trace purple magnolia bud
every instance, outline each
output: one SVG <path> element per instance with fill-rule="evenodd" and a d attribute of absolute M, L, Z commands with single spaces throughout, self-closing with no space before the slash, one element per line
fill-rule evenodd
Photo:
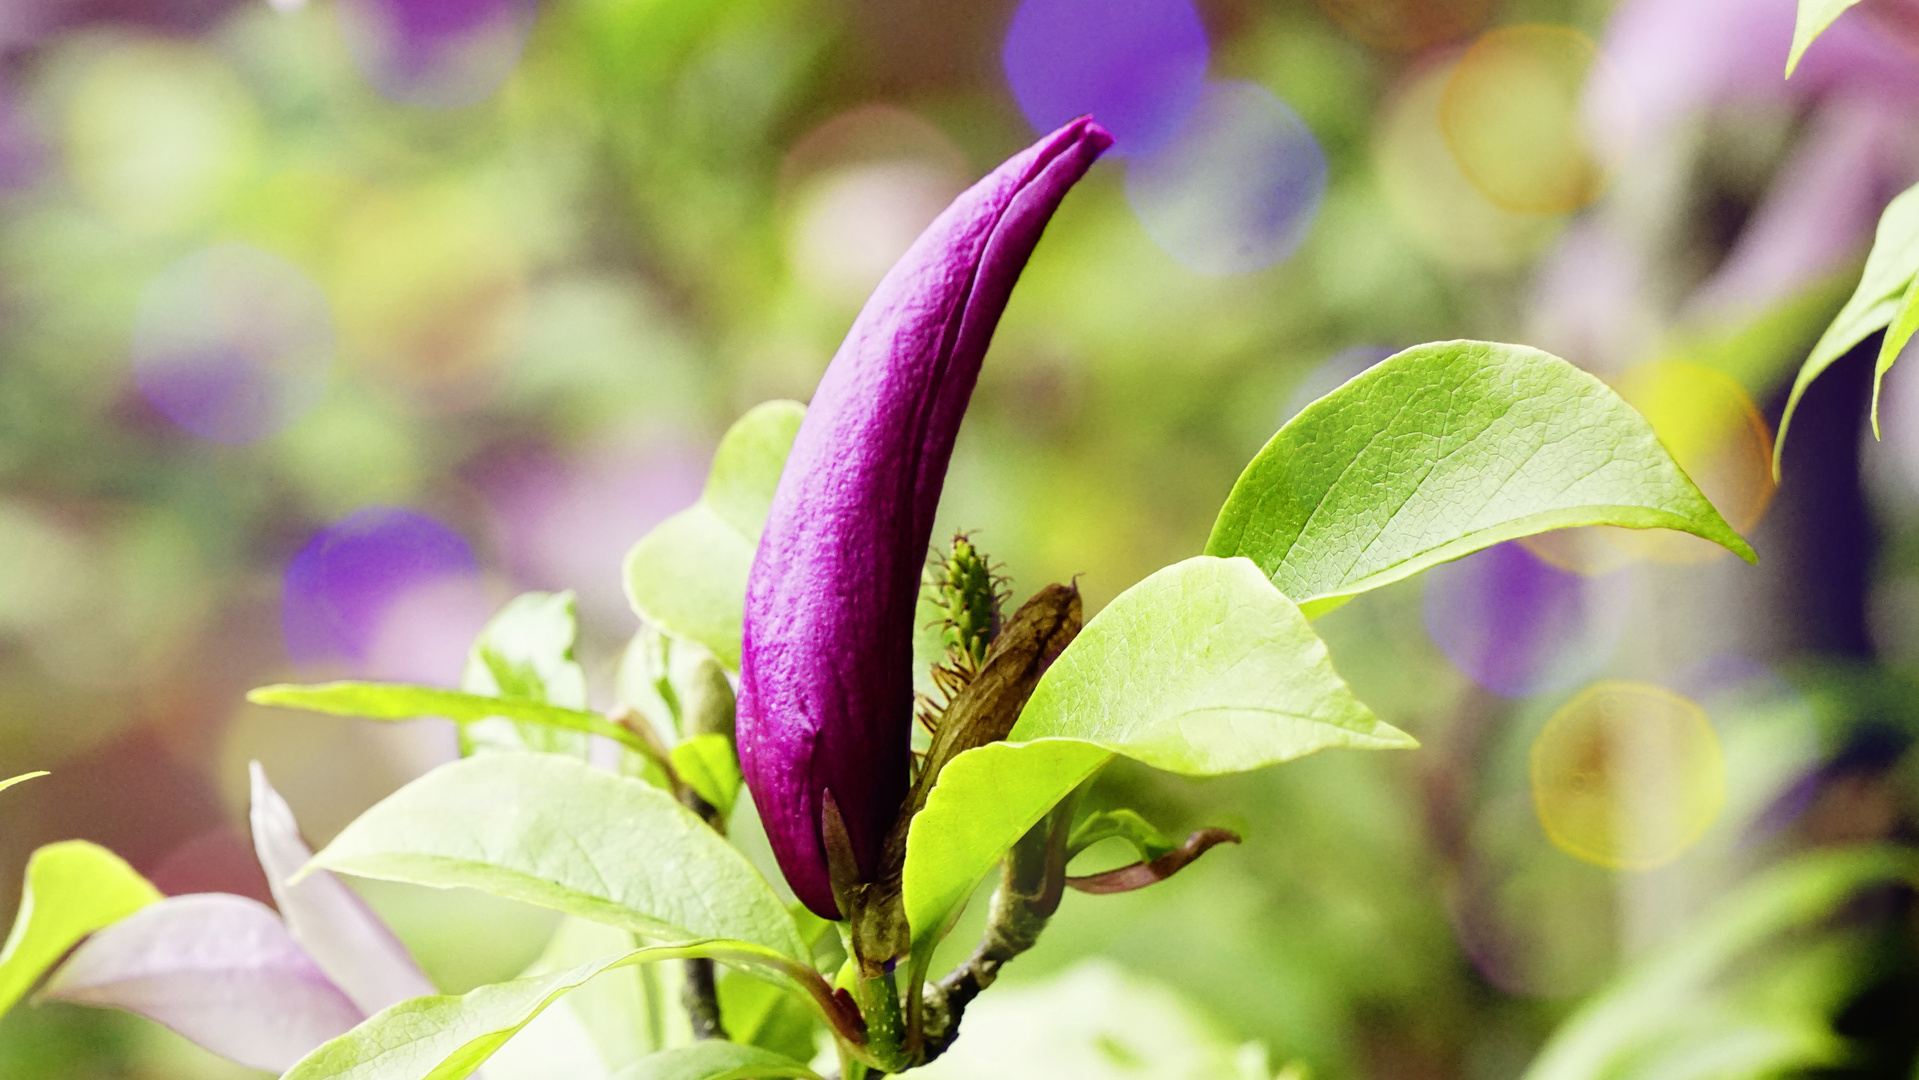
<path fill-rule="evenodd" d="M 1014 157 L 966 192 L 933 222 L 879 284 L 819 384 L 786 463 L 748 580 L 737 731 L 742 767 L 782 870 L 800 900 L 822 917 L 839 918 L 822 837 L 822 811 L 829 795 L 841 815 L 862 880 L 874 879 L 883 843 L 907 792 L 912 704 L 911 641 L 917 594 L 934 516 L 953 444 L 991 336 L 1021 270 L 1065 193 L 1113 141 L 1092 119 L 1081 117 Z"/>

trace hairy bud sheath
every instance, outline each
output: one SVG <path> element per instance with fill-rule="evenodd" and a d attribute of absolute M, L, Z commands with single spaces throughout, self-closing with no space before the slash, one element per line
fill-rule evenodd
<path fill-rule="evenodd" d="M 907 793 L 913 696 L 911 642 L 921 570 L 952 447 L 988 344 L 1015 282 L 1059 202 L 1112 140 L 1091 118 L 1082 118 L 1049 135 L 966 191 L 923 233 L 876 289 L 822 378 L 787 460 L 750 575 L 746 600 L 738 724 L 741 764 L 781 869 L 801 902 L 822 917 L 839 918 L 822 837 L 822 806 L 829 791 L 843 819 L 862 878 L 876 874 L 883 844 Z"/>

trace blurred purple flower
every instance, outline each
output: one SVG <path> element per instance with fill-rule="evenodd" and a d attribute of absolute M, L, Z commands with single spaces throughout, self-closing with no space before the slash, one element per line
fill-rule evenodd
<path fill-rule="evenodd" d="M 19 104 L 15 92 L 4 83 L 0 83 L 0 192 L 25 188 L 35 182 L 42 170 L 44 154 L 41 138 L 26 110 Z M 4 44 L 5 16 L 0 15 L 0 44 Z"/>
<path fill-rule="evenodd" d="M 382 94 L 402 104 L 433 108 L 457 108 L 473 105 L 493 94 L 517 64 L 535 18 L 534 0 L 342 0 L 338 11 L 350 54 L 364 75 Z"/>
<path fill-rule="evenodd" d="M 747 586 L 738 727 L 741 764 L 780 866 L 799 899 L 822 917 L 839 918 L 821 830 L 825 803 L 832 799 L 845 824 L 862 879 L 875 876 L 883 842 L 906 795 L 912 698 L 911 639 L 919 582 L 947 463 L 990 338 L 1019 274 L 1061 199 L 1112 141 L 1092 119 L 1081 117 L 1014 157 L 957 199 L 920 237 L 877 287 L 819 384 L 782 474 Z"/>
<path fill-rule="evenodd" d="M 214 893 L 173 897 L 147 907 L 89 938 L 50 979 L 43 996 L 82 1004 L 123 1009 L 157 1021 L 216 1054 L 252 1068 L 283 1072 L 318 1046 L 392 1003 L 437 992 L 402 945 L 357 895 L 331 873 L 319 869 L 292 885 L 287 881 L 312 858 L 285 803 L 253 763 L 251 821 L 255 846 L 280 913 L 245 897 Z"/>
<path fill-rule="evenodd" d="M 290 562 L 284 576 L 282 621 L 288 655 L 299 665 L 340 666 L 356 673 L 376 670 L 384 627 L 396 614 L 405 612 L 408 598 L 479 591 L 479 565 L 469 544 L 460 534 L 431 517 L 400 507 L 367 507 L 352 514 L 319 533 Z M 456 662 L 444 677 L 457 681 L 466 643 L 479 630 L 479 623 L 449 627 L 457 640 Z"/>
<path fill-rule="evenodd" d="M 1592 81 L 1586 114 L 1597 144 L 1616 157 L 1668 143 L 1699 115 L 1723 108 L 1789 107 L 1810 112 L 1806 131 L 1718 270 L 1687 303 L 1690 314 L 1724 320 L 1740 319 L 1840 269 L 1862 249 L 1884 204 L 1919 173 L 1919 132 L 1908 122 L 1919 106 L 1919 60 L 1857 11 L 1842 17 L 1811 47 L 1791 80 L 1782 77 L 1795 22 L 1796 0 L 1625 0 L 1615 12 L 1603 48 L 1618 78 Z"/>

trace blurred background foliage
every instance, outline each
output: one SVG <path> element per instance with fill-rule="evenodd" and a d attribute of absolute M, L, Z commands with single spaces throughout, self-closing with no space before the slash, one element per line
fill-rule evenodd
<path fill-rule="evenodd" d="M 1502 547 L 1363 598 L 1319 622 L 1341 673 L 1420 751 L 1334 756 L 1201 784 L 1116 765 L 1095 798 L 1143 807 L 1170 830 L 1224 823 L 1247 834 L 1165 885 L 1123 897 L 1072 896 L 1039 948 L 1008 970 L 1009 987 L 1069 971 L 1047 1008 L 1122 1018 L 1130 979 L 1185 1001 L 1162 1053 L 1108 1047 L 1111 1075 L 1177 1075 L 1189 1023 L 1333 1078 L 1520 1077 L 1556 1029 L 1623 971 L 1664 971 L 1752 876 L 1802 850 L 1913 839 L 1919 790 L 1919 372 L 1893 370 L 1882 444 L 1863 432 L 1867 353 L 1847 358 L 1807 395 L 1776 495 L 1762 468 L 1790 374 L 1851 288 L 1881 207 L 1919 175 L 1919 4 L 1865 0 L 1781 82 L 1792 3 L 1782 0 L 1201 0 L 1195 115 L 1223 121 L 1121 145 L 1068 200 L 1014 296 L 962 434 L 941 516 L 1001 561 L 1017 596 L 1076 576 L 1093 610 L 1155 568 L 1197 552 L 1237 472 L 1289 414 L 1391 350 L 1447 337 L 1521 341 L 1566 356 L 1622 389 L 1763 555 L 1758 569 L 1689 548 L 1597 533 Z M 757 401 L 806 397 L 872 284 L 951 195 L 1034 136 L 1052 64 L 1110 62 L 1119 85 L 1152 87 L 1149 61 L 1056 32 L 1019 54 L 1016 30 L 1049 6 L 916 0 L 311 0 L 8 0 L 0 13 L 0 774 L 52 769 L 0 803 L 0 882 L 41 842 L 80 836 L 108 845 L 169 892 L 267 893 L 244 834 L 245 762 L 259 758 L 320 842 L 381 796 L 456 752 L 448 724 L 370 725 L 249 708 L 247 687 L 346 674 L 457 684 L 465 648 L 490 611 L 525 589 L 576 589 L 594 704 L 610 707 L 634 620 L 619 590 L 625 548 L 696 495 L 718 433 Z M 1868 892 L 1844 913 L 1668 1001 L 1802 1039 L 1710 1070 L 1651 1057 L 1607 1075 L 1911 1074 L 1919 1032 L 1919 924 L 1908 896 Z M 163 1079 L 235 1074 L 151 1024 L 49 1004 L 0 1021 L 0 1074 Z M 551 918 L 474 895 L 366 890 L 448 990 L 511 976 L 541 952 Z M 1605 779 L 1609 760 L 1676 850 L 1593 851 L 1539 766 L 1542 734 Z M 1708 725 L 1704 750 L 1621 733 L 1598 681 Z M 1115 24 L 1156 7 L 1111 4 Z"/>

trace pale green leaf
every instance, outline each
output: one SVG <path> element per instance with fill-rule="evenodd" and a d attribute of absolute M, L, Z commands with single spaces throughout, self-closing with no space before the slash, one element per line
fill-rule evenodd
<path fill-rule="evenodd" d="M 1793 39 L 1785 69 L 1785 78 L 1790 78 L 1808 47 L 1844 12 L 1861 0 L 1799 0 Z"/>
<path fill-rule="evenodd" d="M 1401 748 L 1417 745 L 1411 738 L 1379 720 L 1336 675 L 1325 646 L 1292 601 L 1275 589 L 1249 559 L 1199 556 L 1162 569 L 1128 590 L 1097 615 L 1046 672 L 1008 736 L 1013 743 L 1064 737 L 1089 742 L 1159 769 L 1189 775 L 1214 775 L 1248 770 L 1295 759 L 1328 747 Z"/>
<path fill-rule="evenodd" d="M 1856 344 L 1901 316 L 1903 294 L 1907 293 L 1919 268 L 1919 184 L 1895 197 L 1882 215 L 1858 287 L 1800 367 L 1781 418 L 1775 448 L 1774 471 L 1778 475 L 1791 420 L 1806 389 L 1821 374 Z M 1882 351 L 1875 379 L 1875 431 L 1876 421 L 1877 379 L 1891 366 L 1892 359 Z"/>
<path fill-rule="evenodd" d="M 1824 920 L 1861 888 L 1885 882 L 1919 883 L 1919 855 L 1891 847 L 1857 847 L 1810 853 L 1760 874 L 1714 910 L 1705 911 L 1693 926 L 1589 1000 L 1562 1024 L 1534 1061 L 1523 1080 L 1598 1080 L 1620 1074 L 1621 1066 L 1680 1037 L 1693 1038 L 1687 1026 L 1699 1017 L 1712 992 L 1759 947 L 1789 932 Z M 1799 1040 L 1798 1047 L 1726 1046 L 1724 1053 L 1803 1055 L 1820 1050 Z M 1737 1026 L 1726 1028 L 1733 1038 L 1744 1038 Z"/>
<path fill-rule="evenodd" d="M 258 704 L 385 721 L 395 721 L 434 717 L 465 725 L 500 716 L 524 725 L 541 725 L 573 732 L 601 735 L 650 756 L 654 751 L 644 740 L 598 713 L 528 700 L 514 700 L 424 686 L 359 682 L 336 682 L 310 685 L 280 684 L 255 689 L 248 694 L 248 701 Z"/>
<path fill-rule="evenodd" d="M 617 1074 L 614 1080 L 753 1080 L 757 1078 L 802 1078 L 806 1080 L 820 1080 L 817 1074 L 805 1065 L 786 1056 L 755 1046 L 716 1040 L 709 1040 L 651 1055 Z"/>
<path fill-rule="evenodd" d="M 1277 591 L 1251 560 L 1200 556 L 1163 569 L 1128 590 L 1092 619 L 1043 677 L 1006 741 L 965 752 L 945 766 L 925 808 L 911 823 L 904 877 L 905 903 L 917 948 L 937 940 L 955 909 L 1012 844 L 1115 753 L 1170 771 L 1195 776 L 1252 770 L 1336 746 L 1374 749 L 1414 746 L 1412 739 L 1373 716 L 1335 673 L 1324 645 L 1296 606 Z"/>
<path fill-rule="evenodd" d="M 606 971 L 630 965 L 706 955 L 747 966 L 776 963 L 778 959 L 747 943 L 723 941 L 652 947 L 606 957 L 559 972 L 480 987 L 464 995 L 416 998 L 396 1004 L 314 1050 L 285 1074 L 284 1080 L 462 1080 L 556 999 Z"/>
<path fill-rule="evenodd" d="M 44 776 L 49 775 L 47 771 L 42 770 L 22 774 L 0 781 L 0 791 L 25 781 Z"/>
<path fill-rule="evenodd" d="M 471 648 L 462 681 L 462 690 L 478 695 L 547 704 L 582 712 L 588 707 L 585 674 L 574 656 L 577 622 L 575 597 L 570 591 L 554 594 L 534 592 L 516 597 L 491 619 Z M 585 757 L 589 744 L 587 733 L 578 730 L 493 716 L 459 726 L 462 753 L 483 749 L 544 751 Z"/>
<path fill-rule="evenodd" d="M 1387 359 L 1301 411 L 1254 458 L 1229 494 L 1206 547 L 1207 555 L 1249 557 L 1309 615 L 1318 615 L 1352 597 L 1494 544 L 1551 529 L 1593 524 L 1682 530 L 1721 544 L 1752 562 L 1756 557 L 1673 460 L 1647 421 L 1595 377 L 1551 355 L 1522 346 L 1460 341 L 1419 346 Z"/>
<path fill-rule="evenodd" d="M 627 929 L 659 942 L 722 938 L 747 941 L 804 962 L 810 954 L 782 903 L 742 854 L 669 795 L 646 782 L 595 769 L 573 758 L 541 754 L 489 754 L 461 760 L 436 769 L 370 808 L 315 857 L 314 865 L 344 873 L 444 888 L 465 886 Z"/>
<path fill-rule="evenodd" d="M 921 811 L 911 819 L 903 878 L 904 902 L 916 961 L 924 958 L 945 934 L 976 885 L 1011 847 L 1065 797 L 1114 757 L 1112 751 L 1078 740 L 1054 739 L 1028 744 L 993 743 L 961 753 L 946 764 Z"/>
<path fill-rule="evenodd" d="M 678 774 L 702 799 L 720 811 L 723 817 L 730 814 L 742 785 L 742 777 L 731 737 L 718 733 L 696 735 L 672 748 L 671 759 Z"/>
<path fill-rule="evenodd" d="M 544 1015 L 550 1021 L 554 1012 L 571 1013 L 580 1038 L 589 1044 L 608 1074 L 666 1045 L 665 1015 L 681 1012 L 678 995 L 665 993 L 658 983 L 658 974 L 641 965 L 607 972 L 569 994 Z M 630 952 L 640 945 L 631 932 L 576 917 L 563 917 L 540 957 L 520 976 L 529 977 L 558 973 L 603 957 Z M 735 976 L 760 987 L 766 984 L 735 972 Z M 510 1043 L 506 1051 L 510 1056 L 517 1047 Z M 497 1071 L 497 1058 L 489 1076 Z"/>
<path fill-rule="evenodd" d="M 0 1015 L 6 1012 L 56 962 L 81 939 L 161 899 L 160 892 L 114 853 L 88 842 L 75 840 L 45 845 L 33 853 L 28 862 L 21 902 L 11 931 L 0 954 Z"/>
<path fill-rule="evenodd" d="M 625 564 L 625 583 L 630 602 L 641 617 L 674 635 L 701 643 L 730 669 L 738 670 L 746 580 L 768 509 L 805 407 L 794 401 L 765 402 L 746 413 L 723 437 L 702 496 L 695 505 L 663 522 L 634 546 Z"/>
<path fill-rule="evenodd" d="M 1879 421 L 1879 404 L 1883 379 L 1919 328 L 1919 276 L 1915 276 L 1909 285 L 1897 313 L 1891 320 L 1882 342 L 1882 347 L 1876 361 L 1871 406 L 1871 421 L 1875 439 L 1881 436 Z"/>
<path fill-rule="evenodd" d="M 717 998 L 728 1037 L 740 1043 L 758 1047 L 799 1060 L 810 1060 L 814 1055 L 821 1027 L 816 1014 L 804 1000 L 765 981 L 737 972 L 729 972 L 717 983 Z"/>

